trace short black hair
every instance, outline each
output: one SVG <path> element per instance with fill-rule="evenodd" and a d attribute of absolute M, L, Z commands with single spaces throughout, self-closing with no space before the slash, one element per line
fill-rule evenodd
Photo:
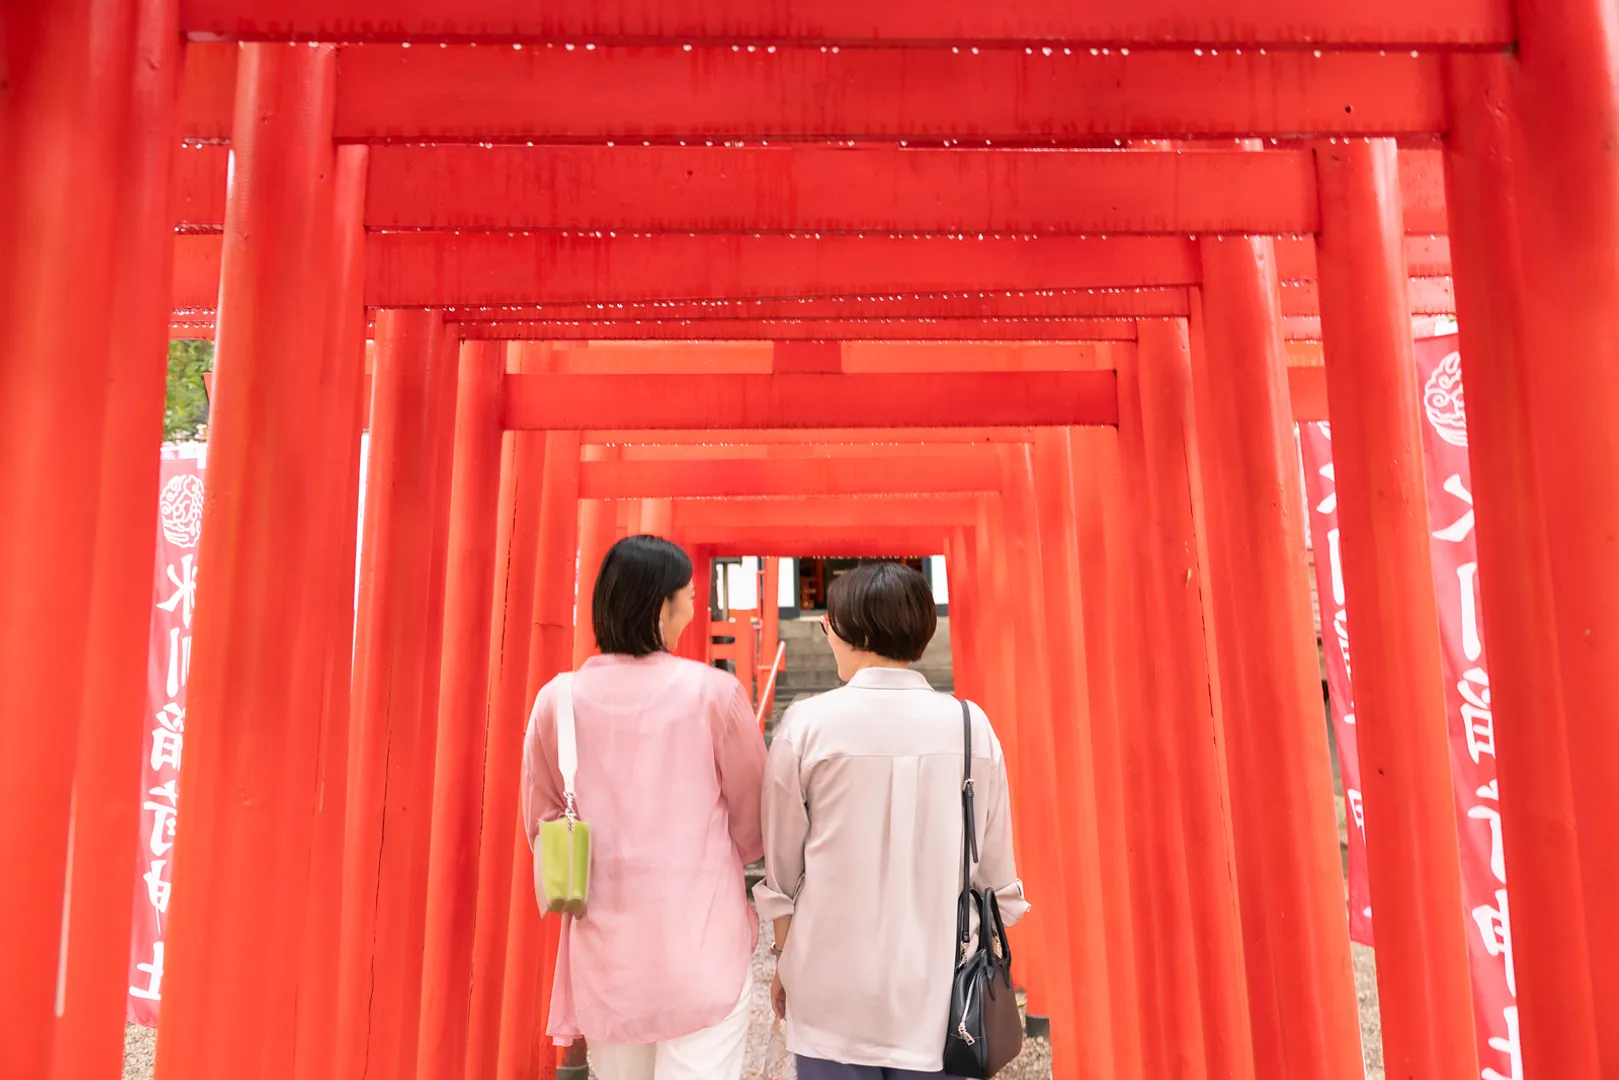
<path fill-rule="evenodd" d="M 858 650 L 874 653 L 892 661 L 914 662 L 920 658 L 937 630 L 937 612 L 932 591 L 924 575 L 910 566 L 890 561 L 866 563 L 835 579 L 827 592 L 827 612 L 831 630 L 843 641 Z"/>
<path fill-rule="evenodd" d="M 597 645 L 603 653 L 642 656 L 666 650 L 659 625 L 663 603 L 693 581 L 693 565 L 688 555 L 677 544 L 651 535 L 635 535 L 617 541 L 604 557 L 594 586 L 592 618 Z"/>

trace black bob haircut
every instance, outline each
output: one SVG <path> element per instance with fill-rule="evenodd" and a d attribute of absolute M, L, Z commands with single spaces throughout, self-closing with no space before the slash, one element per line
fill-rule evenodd
<path fill-rule="evenodd" d="M 677 544 L 654 536 L 636 535 L 615 542 L 603 559 L 593 592 L 593 628 L 598 646 L 603 653 L 642 656 L 666 650 L 659 624 L 663 603 L 693 581 L 692 560 Z"/>
<path fill-rule="evenodd" d="M 932 591 L 925 577 L 914 568 L 893 561 L 866 563 L 834 580 L 827 592 L 827 611 L 831 632 L 854 648 L 896 661 L 914 662 L 920 658 L 937 630 L 937 612 Z"/>

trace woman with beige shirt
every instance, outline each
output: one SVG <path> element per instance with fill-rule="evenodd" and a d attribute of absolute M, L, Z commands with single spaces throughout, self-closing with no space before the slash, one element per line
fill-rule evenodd
<path fill-rule="evenodd" d="M 823 625 L 846 686 L 791 706 L 776 731 L 768 756 L 763 795 L 766 877 L 754 890 L 760 916 L 775 923 L 778 970 L 771 997 L 786 1021 L 788 1049 L 796 1056 L 799 1080 L 914 1080 L 941 1075 L 956 945 L 957 898 L 961 887 L 963 749 L 961 705 L 910 668 L 931 640 L 937 623 L 931 588 L 919 572 L 898 563 L 863 564 L 832 584 Z M 1007 925 L 1028 911 L 1014 864 L 1006 772 L 1001 747 L 983 711 L 970 707 L 979 855 L 973 884 L 994 889 Z"/>

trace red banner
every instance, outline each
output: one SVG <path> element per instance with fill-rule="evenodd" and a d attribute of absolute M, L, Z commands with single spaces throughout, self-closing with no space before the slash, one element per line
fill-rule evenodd
<path fill-rule="evenodd" d="M 1334 472 L 1331 461 L 1330 424 L 1324 422 L 1300 424 L 1300 443 L 1304 465 L 1306 498 L 1309 506 L 1309 533 L 1313 543 L 1325 668 L 1347 816 L 1349 925 L 1352 941 L 1373 945 L 1371 900 L 1366 867 L 1366 843 L 1351 673 L 1351 659 L 1340 553 Z"/>
<path fill-rule="evenodd" d="M 1423 390 L 1425 421 L 1422 428 L 1436 602 L 1439 613 L 1453 784 L 1457 813 L 1464 906 L 1466 911 L 1481 1080 L 1521 1080 L 1515 984 L 1486 650 L 1481 621 L 1465 408 L 1457 342 L 1454 335 L 1416 341 L 1417 377 Z M 1301 424 L 1301 443 L 1312 510 L 1330 695 L 1335 718 L 1353 715 L 1351 670 L 1336 541 L 1337 533 L 1328 424 Z M 1356 939 L 1370 943 L 1370 908 L 1364 908 L 1365 927 L 1357 927 L 1358 897 L 1368 896 L 1363 846 L 1356 860 L 1356 832 L 1365 844 L 1358 792 L 1359 763 L 1353 740 L 1343 737 L 1353 722 L 1337 726 L 1341 767 L 1353 817 L 1362 828 L 1350 830 L 1351 929 Z"/>
<path fill-rule="evenodd" d="M 138 845 L 127 1015 L 134 1023 L 156 1026 L 161 993 L 165 925 L 171 886 L 171 868 L 178 813 L 178 784 L 184 738 L 186 693 L 191 651 L 191 629 L 196 581 L 196 555 L 201 518 L 206 447 L 197 444 L 163 447 L 160 507 L 149 657 L 147 728 L 142 764 L 142 814 Z"/>

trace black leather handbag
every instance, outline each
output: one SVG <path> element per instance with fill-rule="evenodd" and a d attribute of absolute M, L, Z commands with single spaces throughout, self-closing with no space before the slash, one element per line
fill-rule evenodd
<path fill-rule="evenodd" d="M 973 1080 L 989 1080 L 1017 1056 L 1023 1043 L 1023 1025 L 1018 1011 L 1011 975 L 1011 953 L 996 896 L 992 888 L 974 889 L 971 870 L 978 857 L 973 792 L 971 716 L 967 703 L 962 701 L 965 753 L 962 793 L 963 830 L 962 885 L 958 900 L 956 958 L 942 1068 L 947 1075 Z M 976 949 L 973 942 L 972 915 L 977 912 L 979 934 Z"/>

